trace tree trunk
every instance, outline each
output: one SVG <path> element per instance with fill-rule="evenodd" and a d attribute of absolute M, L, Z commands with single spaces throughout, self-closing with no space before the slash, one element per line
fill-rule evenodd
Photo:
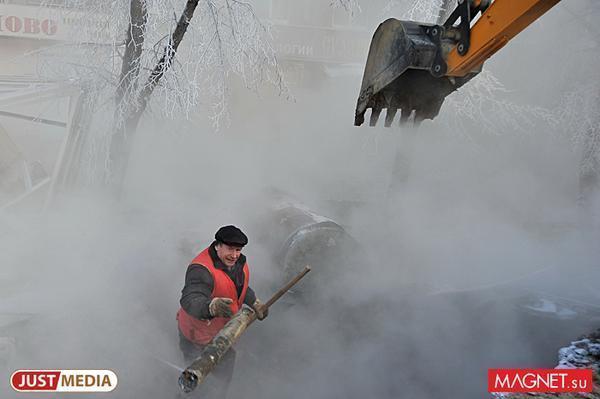
<path fill-rule="evenodd" d="M 147 22 L 147 9 L 145 0 L 131 0 L 130 7 L 130 21 L 127 33 L 126 45 L 122 65 L 120 78 L 116 93 L 116 98 L 117 106 L 122 106 L 122 103 L 127 93 L 135 93 L 140 69 L 140 64 L 144 41 Z"/>
<path fill-rule="evenodd" d="M 122 111 L 120 122 L 111 138 L 110 150 L 111 174 L 110 178 L 117 196 L 121 194 L 135 135 L 142 115 L 146 108 L 151 95 L 161 79 L 170 68 L 176 55 L 179 46 L 186 32 L 199 0 L 187 0 L 184 10 L 168 42 L 163 51 L 163 55 L 157 63 L 139 94 L 134 98 L 138 82 L 143 40 L 147 18 L 145 0 L 131 0 L 131 19 L 126 48 L 121 75 L 121 80 L 117 92 L 117 112 Z"/>
<path fill-rule="evenodd" d="M 147 9 L 145 0 L 130 0 L 130 21 L 127 33 L 125 52 L 123 58 L 119 83 L 116 90 L 115 129 L 111 137 L 109 153 L 111 176 L 117 194 L 120 193 L 126 171 L 128 157 L 131 150 L 131 135 L 137 125 L 130 123 L 131 115 L 137 113 L 138 104 L 135 98 L 137 90 L 144 41 L 147 22 Z"/>

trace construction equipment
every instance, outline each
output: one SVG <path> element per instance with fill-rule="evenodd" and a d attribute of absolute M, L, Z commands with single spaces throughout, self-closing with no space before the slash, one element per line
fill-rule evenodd
<path fill-rule="evenodd" d="M 252 322 L 256 320 L 256 313 L 248 307 L 244 307 L 238 311 L 212 340 L 209 344 L 205 346 L 200 356 L 188 367 L 182 372 L 179 378 L 179 385 L 182 391 L 188 393 L 193 391 L 208 375 L 220 361 L 225 354 L 239 338 Z M 308 265 L 305 268 L 280 289 L 264 304 L 267 309 L 272 305 L 303 278 L 311 269 Z"/>
<path fill-rule="evenodd" d="M 410 21 L 402 21 L 391 18 L 379 25 L 372 38 L 355 113 L 355 126 L 363 125 L 366 109 L 371 109 L 370 126 L 375 126 L 382 110 L 386 108 L 385 126 L 390 127 L 399 108 L 400 110 L 400 124 L 407 122 L 412 114 L 415 124 L 437 116 L 445 98 L 479 73 L 484 62 L 524 29 L 561 0 L 458 0 L 458 5 L 443 24 L 428 24 Z"/>

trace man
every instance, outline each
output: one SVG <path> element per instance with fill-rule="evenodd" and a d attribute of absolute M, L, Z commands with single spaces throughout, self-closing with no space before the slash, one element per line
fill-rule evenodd
<path fill-rule="evenodd" d="M 245 304 L 253 308 L 259 320 L 263 320 L 268 315 L 268 309 L 256 297 L 255 293 L 249 286 L 249 270 L 246 258 L 241 252 L 243 247 L 248 243 L 248 238 L 239 228 L 229 225 L 220 228 L 216 233 L 214 242 L 193 259 L 186 272 L 185 283 L 180 301 L 181 307 L 177 314 L 180 342 L 185 361 L 189 363 L 198 357 L 203 349 L 241 307 Z M 213 372 L 214 377 L 219 381 L 218 385 L 219 397 L 225 397 L 227 388 L 232 378 L 236 352 L 230 349 Z"/>

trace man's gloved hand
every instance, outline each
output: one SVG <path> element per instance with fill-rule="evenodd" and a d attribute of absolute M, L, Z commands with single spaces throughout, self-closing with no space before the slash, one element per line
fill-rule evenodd
<path fill-rule="evenodd" d="M 262 320 L 266 318 L 268 315 L 268 307 L 260 301 L 261 300 L 256 299 L 252 306 L 252 307 L 255 312 L 257 316 L 258 320 Z"/>
<path fill-rule="evenodd" d="M 233 316 L 233 312 L 230 305 L 234 302 L 229 298 L 217 297 L 213 298 L 209 304 L 209 311 L 212 317 L 222 317 L 229 318 Z"/>

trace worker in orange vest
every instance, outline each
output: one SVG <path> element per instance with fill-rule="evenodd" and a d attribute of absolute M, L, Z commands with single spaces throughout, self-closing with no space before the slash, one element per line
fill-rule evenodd
<path fill-rule="evenodd" d="M 249 269 L 246 258 L 241 251 L 248 242 L 247 236 L 237 227 L 231 225 L 220 228 L 215 235 L 215 241 L 193 259 L 187 269 L 185 283 L 180 301 L 181 307 L 177 314 L 181 350 L 187 363 L 191 362 L 199 356 L 203 349 L 241 307 L 245 304 L 253 308 L 259 320 L 263 320 L 268 314 L 268 309 L 256 296 L 254 292 L 249 286 Z M 227 388 L 232 378 L 236 352 L 232 349 L 227 353 L 212 373 L 219 381 L 217 390 L 219 397 L 225 397 Z"/>

